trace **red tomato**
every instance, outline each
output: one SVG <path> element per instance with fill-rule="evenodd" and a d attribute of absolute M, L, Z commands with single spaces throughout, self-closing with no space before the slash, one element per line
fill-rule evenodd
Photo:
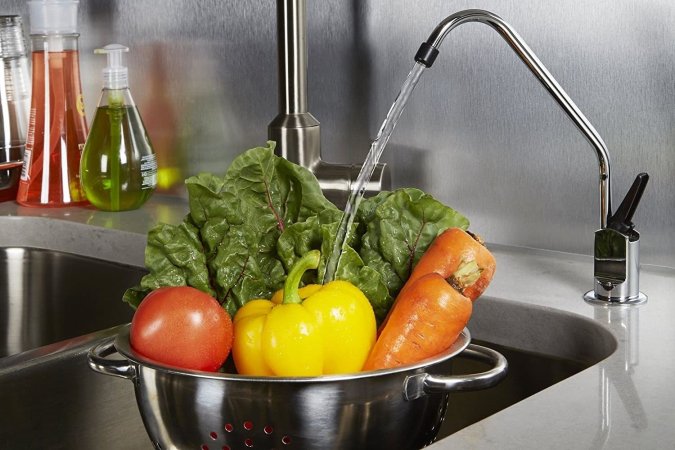
<path fill-rule="evenodd" d="M 188 369 L 208 371 L 217 371 L 229 355 L 233 339 L 232 322 L 229 315 L 214 298 L 199 290 L 188 286 L 158 288 L 148 294 L 138 307 L 133 317 L 130 332 L 130 342 L 133 349 L 144 356 L 162 363 Z"/>

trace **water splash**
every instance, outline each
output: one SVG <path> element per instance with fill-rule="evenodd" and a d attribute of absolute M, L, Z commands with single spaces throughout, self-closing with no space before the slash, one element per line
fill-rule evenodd
<path fill-rule="evenodd" d="M 416 62 L 404 83 L 397 97 L 391 107 L 375 139 L 372 143 L 370 149 L 356 180 L 351 189 L 338 229 L 331 254 L 327 261 L 323 280 L 324 284 L 334 279 L 347 237 L 347 232 L 352 227 L 358 207 L 363 197 L 366 187 L 397 123 L 409 98 L 426 66 Z"/>

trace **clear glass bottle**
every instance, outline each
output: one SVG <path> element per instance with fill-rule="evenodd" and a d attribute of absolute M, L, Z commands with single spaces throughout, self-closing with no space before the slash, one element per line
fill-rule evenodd
<path fill-rule="evenodd" d="M 122 65 L 122 53 L 128 52 L 129 48 L 116 44 L 112 44 L 94 51 L 98 54 L 106 54 L 108 58 L 108 66 L 103 70 L 104 84 L 101 97 L 82 156 L 81 165 L 81 179 L 87 199 L 98 209 L 109 211 L 119 211 L 136 209 L 146 202 L 155 190 L 157 182 L 157 167 L 156 156 L 128 86 L 128 72 L 126 67 Z"/>
<path fill-rule="evenodd" d="M 79 65 L 77 16 L 78 0 L 37 0 L 29 2 L 32 50 L 32 94 L 28 133 L 24 155 L 24 162 L 16 201 L 24 206 L 47 207 L 73 206 L 87 204 L 80 182 L 80 156 L 88 133 L 81 87 Z"/>
<path fill-rule="evenodd" d="M 0 16 L 0 81 L 0 137 L 0 201 L 7 201 L 16 199 L 24 152 L 28 122 L 30 102 L 30 74 L 25 44 L 21 17 L 17 15 Z"/>

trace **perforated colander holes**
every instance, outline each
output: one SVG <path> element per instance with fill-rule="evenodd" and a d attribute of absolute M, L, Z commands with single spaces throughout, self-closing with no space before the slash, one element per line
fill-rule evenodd
<path fill-rule="evenodd" d="M 249 431 L 253 430 L 254 426 L 253 422 L 247 420 L 242 423 L 244 430 Z M 244 438 L 243 445 L 247 448 L 254 448 L 254 442 L 252 438 Z M 291 444 L 292 440 L 290 436 L 284 435 L 281 439 L 281 444 L 287 446 Z M 265 425 L 263 428 L 263 432 L 268 436 L 272 434 L 274 430 L 271 425 Z M 231 423 L 226 423 L 223 428 L 227 434 L 234 431 L 234 425 Z M 210 438 L 214 441 L 218 440 L 218 433 L 214 431 L 209 433 Z M 235 450 L 228 445 L 223 445 L 220 450 Z M 210 450 L 210 447 L 206 444 L 202 444 L 200 450 Z"/>

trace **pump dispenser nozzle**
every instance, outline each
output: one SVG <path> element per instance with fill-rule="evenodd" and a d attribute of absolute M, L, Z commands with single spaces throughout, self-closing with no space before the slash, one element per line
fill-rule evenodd
<path fill-rule="evenodd" d="M 118 44 L 109 44 L 102 48 L 93 50 L 95 54 L 102 54 L 107 55 L 107 67 L 103 69 L 103 87 L 107 89 L 123 89 L 128 87 L 128 68 L 122 64 L 122 53 L 126 53 L 130 50 L 128 47 Z"/>

